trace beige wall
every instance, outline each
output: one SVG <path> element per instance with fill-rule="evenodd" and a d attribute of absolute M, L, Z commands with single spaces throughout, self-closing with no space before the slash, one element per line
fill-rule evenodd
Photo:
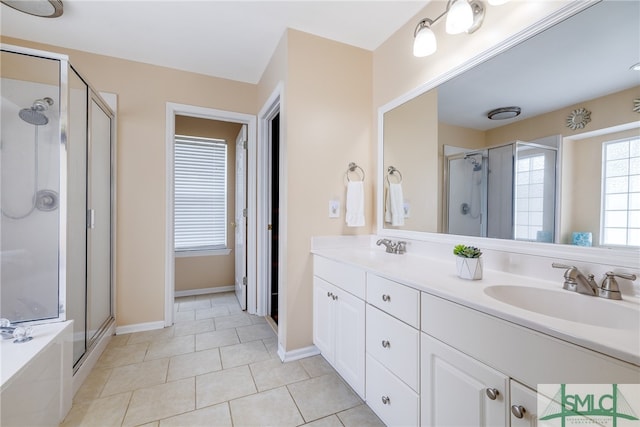
<path fill-rule="evenodd" d="M 166 103 L 173 102 L 252 114 L 256 113 L 256 85 L 217 78 L 48 45 L 2 37 L 2 43 L 18 45 L 69 55 L 71 63 L 97 90 L 118 94 L 117 139 L 117 173 L 116 320 L 119 326 L 164 320 L 164 302 L 166 221 L 166 165 L 165 161 Z"/>
<path fill-rule="evenodd" d="M 205 137 L 221 139 L 227 141 L 227 200 L 228 236 L 227 247 L 233 251 L 227 255 L 199 256 L 181 257 L 175 258 L 175 291 L 184 291 L 227 286 L 233 286 L 235 279 L 235 234 L 234 229 L 230 224 L 235 222 L 235 180 L 236 138 L 241 129 L 242 125 L 238 123 L 227 122 L 184 116 L 176 116 L 175 125 L 175 134 L 182 135 Z"/>
<path fill-rule="evenodd" d="M 410 213 L 404 225 L 397 228 L 420 231 L 437 232 L 437 214 L 440 210 L 438 196 L 438 181 L 431 179 L 434 170 L 438 169 L 437 157 L 430 155 L 438 150 L 438 124 L 437 91 L 433 90 L 393 109 L 385 114 L 384 140 L 385 144 L 383 156 L 384 160 L 383 171 L 386 178 L 388 166 L 395 166 L 403 176 L 402 185 L 404 199 L 410 204 Z M 390 223 L 385 223 L 384 228 L 395 228 Z M 397 182 L 395 176 L 390 182 Z"/>
<path fill-rule="evenodd" d="M 371 114 L 371 52 L 349 46 L 293 30 L 288 30 L 288 64 L 285 105 L 286 121 L 284 152 L 287 172 L 285 195 L 287 219 L 283 230 L 285 263 L 280 271 L 286 288 L 280 298 L 280 308 L 286 310 L 285 336 L 279 338 L 287 351 L 312 345 L 312 259 L 309 252 L 311 237 L 319 235 L 354 234 L 366 234 L 372 231 L 373 205 L 372 181 L 375 175 L 372 165 L 371 138 L 372 119 Z M 355 162 L 363 168 L 367 175 L 365 182 L 365 205 L 366 227 L 347 228 L 344 221 L 345 175 L 349 162 Z M 341 200 L 342 211 L 339 219 L 328 219 L 328 202 L 335 198 Z"/>

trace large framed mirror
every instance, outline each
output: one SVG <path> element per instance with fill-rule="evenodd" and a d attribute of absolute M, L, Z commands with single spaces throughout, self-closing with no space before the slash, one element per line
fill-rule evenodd
<path fill-rule="evenodd" d="M 603 1 L 580 6 L 575 14 L 506 49 L 495 47 L 496 54 L 486 54 L 487 60 L 471 68 L 465 65 L 416 91 L 416 96 L 406 101 L 390 103 L 379 110 L 379 149 L 378 230 L 381 234 L 413 237 L 432 233 L 494 238 L 525 242 L 575 244 L 574 237 L 590 236 L 592 246 L 637 250 L 640 242 L 640 158 L 633 151 L 640 143 L 640 117 L 637 105 L 640 94 L 640 72 L 630 69 L 640 62 L 640 2 L 631 1 Z M 611 163 L 603 178 L 603 165 L 619 158 L 605 144 L 626 141 L 627 164 Z M 606 179 L 624 173 L 628 176 L 624 190 L 607 188 L 614 185 Z M 625 217 L 625 238 L 615 240 L 611 232 Z M 518 107 L 520 114 L 510 110 L 495 113 L 503 120 L 488 119 L 489 112 L 504 107 Z M 625 191 L 626 204 L 622 208 L 621 197 L 609 197 Z M 625 211 L 614 215 L 604 209 Z"/>

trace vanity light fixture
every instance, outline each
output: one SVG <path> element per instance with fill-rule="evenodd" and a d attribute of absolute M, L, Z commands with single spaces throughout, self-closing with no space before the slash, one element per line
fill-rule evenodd
<path fill-rule="evenodd" d="M 446 15 L 446 32 L 450 34 L 458 34 L 464 32 L 470 34 L 477 30 L 482 24 L 484 17 L 485 10 L 483 4 L 478 0 L 449 0 L 446 9 L 441 15 L 434 19 L 425 18 L 419 22 L 414 31 L 413 55 L 417 57 L 424 57 L 433 54 L 437 48 L 437 43 L 435 35 L 431 27 L 439 20 Z"/>
<path fill-rule="evenodd" d="M 504 107 L 495 109 L 491 111 L 487 114 L 487 117 L 492 120 L 502 120 L 514 118 L 521 114 L 521 108 L 516 106 L 512 106 L 510 107 Z"/>
<path fill-rule="evenodd" d="M 502 5 L 508 2 L 510 0 L 488 0 L 488 3 L 493 6 L 497 6 Z"/>
<path fill-rule="evenodd" d="M 2 3 L 14 9 L 31 15 L 40 17 L 53 18 L 61 16 L 63 13 L 63 5 L 61 0 L 1 0 Z"/>

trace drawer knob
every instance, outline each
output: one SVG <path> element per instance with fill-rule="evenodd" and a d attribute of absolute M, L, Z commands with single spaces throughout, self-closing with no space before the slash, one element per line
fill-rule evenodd
<path fill-rule="evenodd" d="M 521 419 L 523 418 L 526 411 L 524 407 L 520 405 L 512 405 L 511 407 L 511 411 L 514 416 L 519 419 Z"/>
<path fill-rule="evenodd" d="M 390 342 L 387 340 L 382 340 L 382 343 L 381 343 L 384 348 L 390 348 Z"/>
<path fill-rule="evenodd" d="M 386 302 L 389 302 L 391 299 L 390 295 L 383 294 L 382 296 L 382 300 Z"/>
<path fill-rule="evenodd" d="M 382 403 L 386 405 L 390 404 L 390 398 L 387 396 L 382 396 Z"/>
<path fill-rule="evenodd" d="M 492 400 L 496 400 L 497 396 L 499 395 L 499 391 L 497 389 L 493 388 L 487 388 L 486 390 L 486 394 L 488 398 Z"/>

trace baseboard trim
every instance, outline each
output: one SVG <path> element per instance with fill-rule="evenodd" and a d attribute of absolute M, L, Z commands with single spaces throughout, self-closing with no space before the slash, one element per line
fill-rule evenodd
<path fill-rule="evenodd" d="M 282 362 L 289 362 L 313 356 L 320 354 L 320 350 L 314 345 L 286 352 L 283 347 L 279 343 L 278 348 L 278 356 Z"/>
<path fill-rule="evenodd" d="M 115 334 L 118 335 L 126 334 L 130 333 L 148 331 L 157 329 L 161 329 L 165 327 L 165 321 L 156 321 L 154 322 L 150 322 L 128 325 L 116 327 Z"/>
<path fill-rule="evenodd" d="M 208 294 L 213 293 L 229 292 L 235 290 L 235 286 L 231 285 L 229 286 L 214 287 L 206 288 L 180 291 L 176 290 L 174 296 L 179 297 L 191 296 Z"/>

